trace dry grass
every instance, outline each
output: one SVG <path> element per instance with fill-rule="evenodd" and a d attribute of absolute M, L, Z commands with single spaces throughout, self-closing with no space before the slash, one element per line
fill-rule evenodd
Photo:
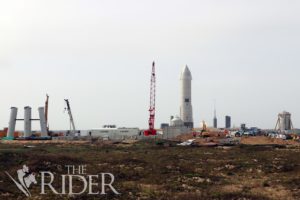
<path fill-rule="evenodd" d="M 103 172 L 110 172 L 114 174 L 116 179 L 115 186 L 122 194 L 118 196 L 111 193 L 106 196 L 99 196 L 83 195 L 75 197 L 49 195 L 43 196 L 42 200 L 53 199 L 153 199 L 252 199 L 260 200 L 269 199 L 300 199 L 300 171 L 299 146 L 288 146 L 272 145 L 262 146 L 244 145 L 227 148 L 203 147 L 179 147 L 171 143 L 164 145 L 165 141 L 142 141 L 128 145 L 92 143 L 76 144 L 69 143 L 63 144 L 34 143 L 35 148 L 25 148 L 21 145 L 13 144 L 0 144 L 0 172 L 7 170 L 14 175 L 21 165 L 26 164 L 35 172 L 49 170 L 58 174 L 66 174 L 64 165 L 69 164 L 79 165 L 85 163 L 88 167 L 87 174 L 95 174 Z M 0 199 L 20 199 L 24 197 L 9 180 L 4 173 L 0 173 Z M 33 199 L 41 199 L 39 194 L 40 186 L 32 187 Z M 54 186 L 59 187 L 61 182 L 55 181 Z M 38 182 L 41 177 L 37 176 Z"/>

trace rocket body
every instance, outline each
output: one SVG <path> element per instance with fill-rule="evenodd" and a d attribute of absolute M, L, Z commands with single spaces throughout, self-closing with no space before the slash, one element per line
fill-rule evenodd
<path fill-rule="evenodd" d="M 193 128 L 193 113 L 192 108 L 191 89 L 191 84 L 192 78 L 191 73 L 188 67 L 186 65 L 181 72 L 180 83 L 181 87 L 180 104 L 180 117 L 183 121 L 184 122 L 184 126 L 188 127 Z"/>

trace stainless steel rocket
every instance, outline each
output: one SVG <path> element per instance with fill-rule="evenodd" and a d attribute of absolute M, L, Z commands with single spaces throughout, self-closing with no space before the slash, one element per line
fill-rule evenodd
<path fill-rule="evenodd" d="M 183 121 L 185 126 L 188 127 L 193 128 L 193 117 L 191 93 L 191 86 L 192 76 L 188 66 L 185 66 L 182 71 L 181 74 L 180 80 L 181 86 L 181 91 L 180 100 L 181 104 L 180 109 L 180 117 Z"/>

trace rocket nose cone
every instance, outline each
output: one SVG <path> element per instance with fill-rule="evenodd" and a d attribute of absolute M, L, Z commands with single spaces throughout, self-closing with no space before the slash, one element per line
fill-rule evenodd
<path fill-rule="evenodd" d="M 183 68 L 183 69 L 181 73 L 181 79 L 192 79 L 192 76 L 190 71 L 187 65 Z"/>

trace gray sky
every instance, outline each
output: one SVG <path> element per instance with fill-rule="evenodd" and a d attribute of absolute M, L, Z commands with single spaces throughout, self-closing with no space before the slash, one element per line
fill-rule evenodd
<path fill-rule="evenodd" d="M 179 80 L 181 68 L 187 63 L 193 75 L 193 96 L 194 122 L 198 127 L 201 120 L 206 120 L 211 126 L 213 115 L 213 99 L 217 99 L 217 111 L 220 126 L 224 126 L 225 115 L 231 115 L 234 125 L 238 126 L 244 122 L 249 126 L 257 126 L 263 128 L 274 128 L 278 113 L 284 110 L 291 112 L 294 125 L 300 128 L 300 96 L 298 88 L 300 83 L 299 77 L 300 51 L 300 1 L 294 0 L 165 0 L 126 0 L 0 0 L 0 64 L 1 80 L 0 126 L 7 126 L 11 106 L 19 106 L 19 118 L 23 118 L 23 106 L 30 105 L 33 109 L 33 117 L 37 117 L 37 107 L 44 105 L 46 92 L 50 94 L 50 129 L 65 129 L 69 127 L 67 114 L 63 113 L 64 105 L 63 98 L 69 98 L 77 127 L 83 129 L 99 127 L 105 124 L 116 124 L 120 126 L 137 126 L 141 128 L 147 128 L 151 63 L 155 59 L 157 67 L 157 99 L 156 126 L 163 122 L 169 122 L 169 116 L 179 114 Z M 20 121 L 18 127 L 22 128 Z"/>

